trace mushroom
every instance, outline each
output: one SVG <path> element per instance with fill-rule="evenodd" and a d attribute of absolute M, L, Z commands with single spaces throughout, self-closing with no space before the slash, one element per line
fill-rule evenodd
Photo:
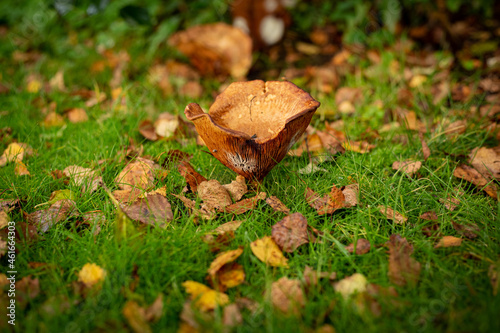
<path fill-rule="evenodd" d="M 271 169 L 283 159 L 288 151 L 304 132 L 309 124 L 314 113 L 321 104 L 307 93 L 289 81 L 267 81 L 255 80 L 246 82 L 236 82 L 229 85 L 223 93 L 218 96 L 210 108 L 208 113 L 204 113 L 200 106 L 194 102 L 186 106 L 185 113 L 187 119 L 193 122 L 197 131 L 209 149 L 212 155 L 229 168 L 248 179 L 260 181 L 269 173 Z"/>

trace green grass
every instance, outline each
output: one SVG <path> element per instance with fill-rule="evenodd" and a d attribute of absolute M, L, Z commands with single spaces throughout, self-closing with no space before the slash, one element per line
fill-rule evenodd
<path fill-rule="evenodd" d="M 308 157 L 286 157 L 263 181 L 262 190 L 281 199 L 291 211 L 303 213 L 310 225 L 324 232 L 321 242 L 304 245 L 289 255 L 289 268 L 272 268 L 259 261 L 250 250 L 250 242 L 272 233 L 270 227 L 286 215 L 274 211 L 262 201 L 255 209 L 235 218 L 244 220 L 228 250 L 243 246 L 244 251 L 238 262 L 245 268 L 246 283 L 226 291 L 230 298 L 248 297 L 258 302 L 259 310 L 255 313 L 243 311 L 243 324 L 234 329 L 238 332 L 289 332 L 313 330 L 325 324 L 332 324 L 338 332 L 369 331 L 440 332 L 471 331 L 490 332 L 499 328 L 500 298 L 493 296 L 488 274 L 489 266 L 497 261 L 500 251 L 499 204 L 466 182 L 453 177 L 454 168 L 474 147 L 496 143 L 486 131 L 469 126 L 465 133 L 453 139 L 430 130 L 426 135 L 432 154 L 420 171 L 420 176 L 412 179 L 390 168 L 395 160 L 422 159 L 421 146 L 416 133 L 401 129 L 380 135 L 374 150 L 366 154 L 348 152 L 320 165 L 329 172 L 298 176 L 295 171 L 308 165 Z M 127 111 L 113 111 L 106 107 L 95 106 L 87 110 L 90 118 L 89 122 L 54 128 L 43 128 L 41 107 L 56 100 L 59 113 L 66 108 L 83 106 L 83 101 L 60 92 L 33 94 L 25 92 L 24 76 L 32 71 L 41 72 L 48 78 L 54 74 L 45 65 L 61 64 L 66 70 L 66 82 L 91 87 L 95 84 L 106 91 L 111 73 L 90 78 L 80 66 L 57 59 L 46 58 L 32 68 L 10 62 L 0 66 L 3 81 L 13 87 L 9 93 L 0 96 L 1 126 L 13 129 L 11 136 L 3 137 L 0 148 L 3 152 L 11 137 L 31 145 L 38 154 L 24 160 L 32 176 L 15 177 L 13 163 L 0 169 L 0 198 L 18 197 L 23 212 L 32 213 L 37 205 L 46 202 L 53 191 L 68 188 L 79 194 L 76 200 L 78 212 L 102 210 L 108 219 L 98 236 L 94 237 L 91 231 L 76 229 L 74 218 L 58 224 L 32 242 L 18 241 L 16 263 L 18 279 L 30 275 L 40 280 L 40 294 L 16 311 L 16 332 L 95 332 L 130 330 L 121 312 L 126 300 L 136 300 L 141 305 L 150 304 L 160 292 L 164 294 L 163 317 L 152 326 L 154 332 L 176 331 L 180 322 L 179 313 L 188 297 L 181 284 L 188 279 L 204 283 L 208 267 L 215 256 L 200 237 L 234 217 L 228 214 L 219 214 L 217 219 L 196 224 L 179 199 L 167 194 L 175 218 L 165 229 L 145 227 L 131 240 L 120 242 L 115 237 L 115 209 L 102 187 L 90 195 L 51 177 L 50 172 L 73 164 L 102 170 L 103 180 L 110 189 L 116 189 L 114 179 L 128 162 L 118 158 L 131 139 L 144 146 L 144 154 L 155 157 L 170 149 L 180 149 L 194 155 L 190 163 L 203 175 L 228 184 L 236 175 L 206 153 L 192 141 L 187 145 L 172 141 L 147 142 L 137 132 L 140 121 L 164 111 L 181 114 L 189 100 L 175 95 L 163 97 L 157 89 L 146 82 L 145 73 L 122 84 L 127 92 Z M 357 272 L 365 275 L 370 283 L 389 286 L 387 248 L 382 246 L 392 234 L 401 234 L 415 247 L 413 257 L 422 264 L 419 283 L 412 287 L 397 287 L 400 305 L 396 307 L 381 299 L 382 315 L 378 317 L 357 310 L 352 303 L 344 301 L 326 279 L 308 291 L 306 304 L 299 316 L 284 316 L 272 307 L 266 296 L 266 288 L 281 277 L 301 278 L 306 264 L 319 271 L 337 272 L 338 280 Z M 376 129 L 383 124 L 385 110 L 396 107 L 395 93 L 402 82 L 393 82 L 389 76 L 370 80 L 350 74 L 342 85 L 362 87 L 365 99 L 355 114 L 341 116 L 351 137 L 356 140 L 367 128 Z M 360 184 L 360 205 L 339 211 L 329 216 L 319 216 L 305 201 L 303 194 L 307 186 L 322 194 L 328 192 L 332 185 L 348 185 L 352 180 Z M 431 209 L 439 215 L 439 231 L 445 235 L 458 236 L 451 222 L 476 223 L 480 229 L 476 240 L 465 239 L 460 247 L 435 249 L 436 240 L 425 236 L 421 230 L 430 223 L 417 217 Z M 72 285 L 84 263 L 96 263 L 108 272 L 101 291 L 83 298 L 73 292 Z M 451 110 L 461 107 L 467 111 L 476 100 L 465 105 L 433 106 L 425 110 L 416 105 L 415 110 L 422 119 L 459 119 Z M 157 181 L 157 188 L 166 186 L 167 193 L 180 194 L 186 183 L 174 166 L 167 166 L 169 173 L 165 181 Z M 335 244 L 347 245 L 359 238 L 367 238 L 373 246 L 366 255 L 349 255 Z M 378 204 L 389 206 L 409 217 L 407 224 L 398 225 L 384 218 L 377 209 Z M 446 210 L 439 200 L 463 190 L 460 205 L 452 212 Z M 207 329 L 222 330 L 221 313 L 217 309 L 214 322 L 206 323 Z M 49 269 L 30 269 L 29 262 L 41 262 L 56 265 Z M 59 297 L 67 297 L 71 306 L 59 309 L 53 303 Z M 139 279 L 138 287 L 132 292 L 127 290 L 136 268 Z M 22 211 L 16 210 L 9 214 L 13 221 L 23 221 Z M 319 99 L 324 105 L 334 105 L 334 96 L 324 96 Z M 209 90 L 200 102 L 204 105 L 212 103 Z M 384 109 L 373 108 L 372 103 L 378 99 L 384 102 Z M 323 122 L 319 115 L 312 120 L 315 126 L 321 127 Z M 6 271 L 7 258 L 1 258 L 2 273 Z M 206 88 L 214 86 L 214 82 L 202 82 Z M 426 97 L 415 92 L 417 100 Z M 399 138 L 406 138 L 407 143 L 401 143 Z M 399 55 L 383 55 L 390 59 Z"/>

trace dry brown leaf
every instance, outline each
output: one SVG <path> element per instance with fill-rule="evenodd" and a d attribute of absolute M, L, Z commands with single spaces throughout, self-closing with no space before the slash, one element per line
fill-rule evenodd
<path fill-rule="evenodd" d="M 361 293 L 366 291 L 367 286 L 368 282 L 365 276 L 359 273 L 356 273 L 352 275 L 345 278 L 334 284 L 334 288 L 336 292 L 340 293 L 344 299 L 348 299 L 352 295 L 356 293 Z"/>
<path fill-rule="evenodd" d="M 115 183 L 123 190 L 130 190 L 134 188 L 142 189 L 146 191 L 154 187 L 154 162 L 150 160 L 144 158 L 138 157 L 135 161 L 128 164 L 119 174 L 115 179 Z"/>
<path fill-rule="evenodd" d="M 169 40 L 169 44 L 174 46 L 180 51 L 190 58 L 192 64 L 204 75 L 210 75 L 224 77 L 230 75 L 234 78 L 243 78 L 250 68 L 252 61 L 252 42 L 250 37 L 241 30 L 224 23 L 206 24 L 205 25 L 195 26 L 185 31 L 178 32 L 171 36 Z"/>
<path fill-rule="evenodd" d="M 491 179 L 493 178 L 499 180 L 500 178 L 500 147 L 490 148 L 482 147 L 473 149 L 469 156 L 469 161 L 474 168 L 480 173 L 487 178 Z"/>
<path fill-rule="evenodd" d="M 152 120 L 144 120 L 139 123 L 139 130 L 140 134 L 144 136 L 147 139 L 151 141 L 157 141 L 159 138 L 157 134 L 156 133 L 154 125 L 151 121 Z"/>
<path fill-rule="evenodd" d="M 455 230 L 460 234 L 470 239 L 474 239 L 478 237 L 477 233 L 481 232 L 480 231 L 479 227 L 474 223 L 470 223 L 466 225 L 462 224 L 459 224 L 453 221 L 452 220 L 452 225 Z"/>
<path fill-rule="evenodd" d="M 229 184 L 222 185 L 227 191 L 230 195 L 233 201 L 238 201 L 247 193 L 248 189 L 246 183 L 246 181 L 244 177 L 240 175 L 238 175 L 234 181 L 233 181 Z"/>
<path fill-rule="evenodd" d="M 84 222 L 90 225 L 91 229 L 95 226 L 94 232 L 93 235 L 95 236 L 100 233 L 101 229 L 101 225 L 102 225 L 106 222 L 106 218 L 103 212 L 99 210 L 95 210 L 97 211 L 92 211 L 82 214 L 82 219 L 83 217 Z"/>
<path fill-rule="evenodd" d="M 388 276 L 390 281 L 396 285 L 403 286 L 407 284 L 416 285 L 418 281 L 421 268 L 421 264 L 410 256 L 413 252 L 413 246 L 408 243 L 406 239 L 396 234 L 390 235 L 390 240 L 386 244 L 389 249 L 389 267 Z"/>
<path fill-rule="evenodd" d="M 300 309 L 305 305 L 305 297 L 298 279 L 290 279 L 286 277 L 283 277 L 278 280 L 272 283 L 271 288 L 271 301 L 274 307 L 286 314 L 292 314 L 297 315 L 300 313 Z"/>
<path fill-rule="evenodd" d="M 24 277 L 20 280 L 15 283 L 16 297 L 16 301 L 17 301 L 16 305 L 22 309 L 23 309 L 30 303 L 32 299 L 36 298 L 40 292 L 39 278 L 34 278 L 30 275 Z"/>
<path fill-rule="evenodd" d="M 9 223 L 10 219 L 6 211 L 0 209 L 0 229 L 2 229 L 7 226 L 8 226 L 8 221 Z"/>
<path fill-rule="evenodd" d="M 17 161 L 15 162 L 15 166 L 14 173 L 18 176 L 22 176 L 26 175 L 29 176 L 30 174 L 30 173 L 25 164 L 21 161 Z"/>
<path fill-rule="evenodd" d="M 497 200 L 497 190 L 496 186 L 492 183 L 488 185 L 489 181 L 475 169 L 471 167 L 464 164 L 460 164 L 462 165 L 457 166 L 453 173 L 454 177 L 460 178 L 472 183 L 480 188 L 493 198 Z"/>
<path fill-rule="evenodd" d="M 422 165 L 422 162 L 418 161 L 406 160 L 408 161 L 395 161 L 392 166 L 392 169 L 404 172 L 410 177 L 411 177 L 416 173 L 418 172 Z"/>
<path fill-rule="evenodd" d="M 330 214 L 341 208 L 345 207 L 345 197 L 341 189 L 337 188 L 334 184 L 332 186 L 331 192 L 321 197 L 311 189 L 308 187 L 306 190 L 305 195 L 306 201 L 312 208 L 316 209 L 319 215 Z"/>
<path fill-rule="evenodd" d="M 359 188 L 359 184 L 355 183 L 356 184 L 352 184 L 342 187 L 342 192 L 344 195 L 345 202 L 344 203 L 344 207 L 348 208 L 349 207 L 353 207 L 357 205 L 358 203 Z"/>
<path fill-rule="evenodd" d="M 81 108 L 74 108 L 67 111 L 67 115 L 68 119 L 71 123 L 77 123 L 84 122 L 88 121 L 88 116 L 85 110 Z"/>
<path fill-rule="evenodd" d="M 423 133 L 419 131 L 419 138 L 421 142 L 423 155 L 424 161 L 425 161 L 429 158 L 431 154 L 430 149 L 426 142 L 425 142 Z"/>
<path fill-rule="evenodd" d="M 317 155 L 325 150 L 324 149 L 323 143 L 317 133 L 309 135 L 308 135 L 304 141 L 300 144 L 298 148 L 295 149 L 290 151 L 289 154 L 293 156 L 301 156 L 304 152 L 308 152 Z"/>
<path fill-rule="evenodd" d="M 102 177 L 97 175 L 97 172 L 92 170 L 89 168 L 84 168 L 76 165 L 72 165 L 67 167 L 63 171 L 63 175 L 70 178 L 76 186 L 80 186 L 83 192 L 90 191 L 91 193 L 98 189 L 99 186 L 103 184 Z"/>
<path fill-rule="evenodd" d="M 159 293 L 157 297 L 150 306 L 146 309 L 145 314 L 146 320 L 150 322 L 154 322 L 158 321 L 161 317 L 163 313 L 163 294 Z"/>
<path fill-rule="evenodd" d="M 342 147 L 346 150 L 355 152 L 363 154 L 368 152 L 375 148 L 375 145 L 369 143 L 365 141 L 345 141 L 342 143 Z"/>
<path fill-rule="evenodd" d="M 342 87 L 337 90 L 335 97 L 335 102 L 338 108 L 344 102 L 349 102 L 353 104 L 357 104 L 362 102 L 364 98 L 363 99 L 363 94 L 361 89 L 360 88 L 348 87 Z"/>
<path fill-rule="evenodd" d="M 459 238 L 452 236 L 444 236 L 443 238 L 439 240 L 439 241 L 435 246 L 434 248 L 445 247 L 453 247 L 460 246 L 463 240 L 460 238 Z"/>
<path fill-rule="evenodd" d="M 449 195 L 447 198 L 440 198 L 439 201 L 441 203 L 445 206 L 445 208 L 451 211 L 455 210 L 458 205 L 460 204 L 460 200 Z"/>
<path fill-rule="evenodd" d="M 233 204 L 226 206 L 223 211 L 237 215 L 242 214 L 254 208 L 260 200 L 264 200 L 266 198 L 267 194 L 264 192 L 259 192 L 257 195 L 251 198 L 244 199 L 237 202 Z"/>
<path fill-rule="evenodd" d="M 318 271 L 312 269 L 311 267 L 306 265 L 303 274 L 304 281 L 306 286 L 313 286 L 317 285 L 320 278 L 327 278 L 331 280 L 335 280 L 337 275 L 336 272 L 316 272 Z"/>
<path fill-rule="evenodd" d="M 276 267 L 288 267 L 288 259 L 284 257 L 282 252 L 278 246 L 270 236 L 265 236 L 264 238 L 258 239 L 251 243 L 251 249 L 255 256 L 260 260 L 265 263 L 271 266 Z"/>
<path fill-rule="evenodd" d="M 272 238 L 281 249 L 286 252 L 293 252 L 301 245 L 309 242 L 309 237 L 307 227 L 308 227 L 307 220 L 302 214 L 297 212 L 287 216 L 277 223 L 272 226 Z"/>
<path fill-rule="evenodd" d="M 221 250 L 222 248 L 226 248 L 232 241 L 235 237 L 234 235 L 234 231 L 225 231 L 227 232 L 220 233 L 215 236 L 211 234 L 204 235 L 202 238 L 203 241 L 208 244 L 209 248 L 211 252 L 217 252 Z"/>
<path fill-rule="evenodd" d="M 233 250 L 223 252 L 218 254 L 216 258 L 210 265 L 209 270 L 208 268 L 208 273 L 212 279 L 213 279 L 219 270 L 225 265 L 236 260 L 243 252 L 243 248 L 240 247 L 240 248 Z"/>
<path fill-rule="evenodd" d="M 181 175 L 185 178 L 188 185 L 190 189 L 193 193 L 197 192 L 198 185 L 205 181 L 207 181 L 207 179 L 194 170 L 194 168 L 186 161 L 181 161 L 178 167 L 178 169 Z"/>
<path fill-rule="evenodd" d="M 437 221 L 438 219 L 438 215 L 433 211 L 429 211 L 420 215 L 419 218 L 421 219 L 433 221 Z"/>
<path fill-rule="evenodd" d="M 417 119 L 416 113 L 414 111 L 400 110 L 402 126 L 405 126 L 407 129 L 419 131 L 421 133 L 426 133 L 427 131 L 426 127 L 425 126 L 421 121 Z"/>
<path fill-rule="evenodd" d="M 181 195 L 171 194 L 183 202 L 184 205 L 190 210 L 192 215 L 196 217 L 201 217 L 205 219 L 210 220 L 216 217 L 217 213 L 214 209 L 206 206 L 207 205 L 202 205 L 202 207 L 198 208 L 200 209 L 196 208 L 196 202 Z"/>
<path fill-rule="evenodd" d="M 368 253 L 370 250 L 370 242 L 365 239 L 361 238 L 357 240 L 356 245 L 354 248 L 354 243 L 352 243 L 347 246 L 346 245 L 346 250 L 351 253 L 354 253 L 354 249 L 357 255 L 362 255 Z"/>
<path fill-rule="evenodd" d="M 391 208 L 381 205 L 379 205 L 378 208 L 381 213 L 388 219 L 393 220 L 395 223 L 400 224 L 404 224 L 409 219 L 405 217 L 400 213 L 396 211 Z"/>
<path fill-rule="evenodd" d="M 205 205 L 209 211 L 214 209 L 223 210 L 227 206 L 232 204 L 232 201 L 230 195 L 226 189 L 215 179 L 210 180 L 199 183 L 197 191 L 199 198 L 203 200 L 203 205 Z"/>
<path fill-rule="evenodd" d="M 230 304 L 224 308 L 222 318 L 222 322 L 225 327 L 234 327 L 239 325 L 243 323 L 243 318 L 237 304 L 232 303 L 234 304 Z"/>
<path fill-rule="evenodd" d="M 26 215 L 26 219 L 29 224 L 36 225 L 39 227 L 41 232 L 46 232 L 54 225 L 66 219 L 73 211 L 76 207 L 75 202 L 69 199 L 62 199 L 64 200 L 59 200 L 54 203 L 48 208 L 43 210 L 39 210 L 32 213 Z"/>
<path fill-rule="evenodd" d="M 122 310 L 122 313 L 127 320 L 128 323 L 134 332 L 139 333 L 148 333 L 152 332 L 151 328 L 148 323 L 146 319 L 145 309 L 141 307 L 134 301 L 129 300 L 125 304 Z"/>
<path fill-rule="evenodd" d="M 288 215 L 289 213 L 290 215 L 290 210 L 275 196 L 271 196 L 267 198 L 266 199 L 266 203 L 269 205 L 276 211 L 282 212 Z"/>
<path fill-rule="evenodd" d="M 123 206 L 121 207 L 127 216 L 133 220 L 136 220 L 146 224 L 150 224 L 154 226 L 158 226 L 164 228 L 166 227 L 168 222 L 172 221 L 173 215 L 170 204 L 164 196 L 153 192 L 155 194 L 148 194 L 146 198 L 141 198 L 129 206 Z"/>
<path fill-rule="evenodd" d="M 113 195 L 118 202 L 122 204 L 126 204 L 131 203 L 135 201 L 143 195 L 143 190 L 142 190 L 138 188 L 132 188 L 134 189 L 121 190 L 117 190 L 112 192 Z"/>

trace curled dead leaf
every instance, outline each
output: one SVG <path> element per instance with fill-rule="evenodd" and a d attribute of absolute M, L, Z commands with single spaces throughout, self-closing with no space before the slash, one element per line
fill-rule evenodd
<path fill-rule="evenodd" d="M 452 236 L 444 236 L 444 237 L 440 239 L 438 243 L 436 244 L 434 248 L 447 247 L 453 247 L 460 246 L 463 240 L 460 238 L 459 238 Z"/>
<path fill-rule="evenodd" d="M 415 285 L 418 281 L 421 268 L 421 264 L 413 258 L 409 257 L 413 252 L 413 246 L 409 244 L 407 240 L 399 235 L 394 234 L 391 235 L 389 241 L 385 243 L 389 249 L 389 267 L 388 276 L 390 281 L 396 285 L 403 286 L 407 284 Z"/>
<path fill-rule="evenodd" d="M 359 239 L 358 239 L 355 246 L 354 247 L 354 243 L 352 243 L 347 246 L 346 245 L 346 250 L 350 253 L 354 253 L 354 252 L 358 255 L 367 254 L 370 250 L 370 242 L 365 239 L 361 238 Z"/>
<path fill-rule="evenodd" d="M 288 215 L 290 212 L 290 210 L 275 196 L 271 196 L 267 198 L 266 199 L 266 203 L 269 205 L 276 211 L 282 212 Z"/>
<path fill-rule="evenodd" d="M 302 214 L 297 212 L 287 216 L 277 223 L 272 226 L 272 238 L 281 249 L 286 252 L 293 252 L 301 245 L 309 242 L 309 236 L 307 228 L 308 227 L 307 220 Z"/>
<path fill-rule="evenodd" d="M 408 161 L 395 161 L 392 165 L 392 169 L 395 170 L 399 171 L 400 170 L 405 173 L 410 177 L 411 177 L 416 173 L 418 172 L 422 165 L 422 162 L 418 161 L 406 160 Z"/>
<path fill-rule="evenodd" d="M 403 224 L 407 222 L 408 218 L 403 216 L 402 214 L 392 209 L 392 208 L 381 205 L 379 205 L 378 208 L 381 213 L 388 219 L 392 220 L 396 223 L 399 224 Z"/>
<path fill-rule="evenodd" d="M 123 190 L 130 190 L 134 188 L 138 188 L 144 190 L 148 190 L 154 187 L 154 162 L 150 160 L 144 158 L 138 157 L 136 160 L 128 164 L 119 174 L 115 179 L 116 184 Z"/>
<path fill-rule="evenodd" d="M 305 193 L 305 197 L 307 202 L 312 208 L 316 209 L 319 215 L 330 214 L 341 208 L 345 207 L 345 197 L 341 189 L 337 188 L 334 184 L 332 186 L 331 192 L 321 197 L 318 194 L 308 187 Z"/>
<path fill-rule="evenodd" d="M 246 212 L 253 209 L 257 204 L 260 200 L 264 200 L 266 198 L 267 194 L 264 192 L 259 192 L 257 195 L 251 198 L 244 199 L 232 204 L 225 207 L 224 210 L 226 213 L 230 213 L 238 215 Z"/>
<path fill-rule="evenodd" d="M 305 299 L 304 294 L 301 288 L 300 281 L 297 279 L 290 279 L 286 277 L 283 277 L 278 280 L 272 283 L 271 288 L 271 301 L 274 307 L 286 314 L 291 314 L 298 315 L 301 309 L 305 304 Z"/>

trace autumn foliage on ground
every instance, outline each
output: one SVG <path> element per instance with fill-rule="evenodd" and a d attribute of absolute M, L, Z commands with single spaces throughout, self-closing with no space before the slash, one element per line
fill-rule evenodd
<path fill-rule="evenodd" d="M 69 52 L 62 56 L 30 41 L 15 25 L 0 25 L 1 56 L 0 75 L 0 302 L 2 316 L 10 301 L 9 264 L 16 268 L 16 330 L 35 331 L 231 332 L 280 331 L 328 332 L 365 330 L 384 331 L 493 331 L 498 327 L 500 254 L 498 204 L 500 172 L 499 118 L 500 110 L 500 21 L 493 19 L 483 22 L 463 13 L 416 25 L 400 20 L 391 41 L 354 43 L 342 39 L 343 31 L 332 22 L 310 27 L 307 34 L 294 33 L 293 11 L 283 7 L 284 33 L 278 42 L 266 46 L 266 39 L 221 22 L 195 22 L 189 27 L 177 26 L 145 54 L 146 46 L 136 41 L 124 18 L 113 21 L 111 28 L 95 34 L 69 27 L 56 40 Z M 219 163 L 183 112 L 187 104 L 197 102 L 205 111 L 232 82 L 256 79 L 292 82 L 322 103 L 309 125 L 283 159 L 262 181 L 242 177 Z M 15 235 L 9 234 L 9 221 L 15 221 Z M 9 256 L 9 243 L 15 243 L 15 256 Z M 0 329 L 13 329 L 2 317 Z"/>

